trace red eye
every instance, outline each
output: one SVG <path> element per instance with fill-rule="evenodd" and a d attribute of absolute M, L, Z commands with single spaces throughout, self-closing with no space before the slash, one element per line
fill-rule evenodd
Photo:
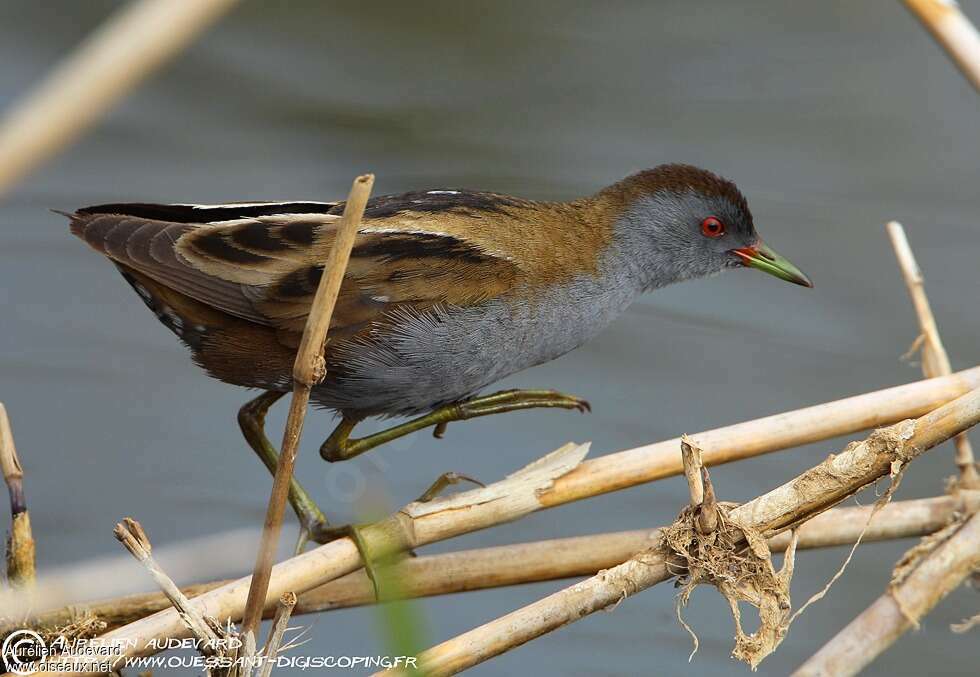
<path fill-rule="evenodd" d="M 725 234 L 725 225 L 717 218 L 713 216 L 703 219 L 701 226 L 702 234 L 707 237 L 714 238 L 718 238 Z"/>

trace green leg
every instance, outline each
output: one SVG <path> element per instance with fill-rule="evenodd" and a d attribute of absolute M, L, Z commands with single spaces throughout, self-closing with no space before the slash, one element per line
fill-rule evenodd
<path fill-rule="evenodd" d="M 532 408 L 553 407 L 577 410 L 583 412 L 591 410 L 588 402 L 580 398 L 549 390 L 510 390 L 439 408 L 428 414 L 391 428 L 359 439 L 350 439 L 351 432 L 362 419 L 345 415 L 335 429 L 321 447 L 321 455 L 325 460 L 333 462 L 353 458 L 387 442 L 430 426 L 435 426 L 435 435 L 440 438 L 449 422 L 460 421 L 493 414 Z M 347 525 L 336 527 L 326 527 L 320 531 L 320 536 L 327 539 L 350 536 L 361 553 L 366 572 L 374 586 L 376 595 L 380 598 L 379 583 L 373 558 L 358 526 Z M 480 482 L 461 474 L 450 472 L 442 475 L 418 498 L 419 503 L 432 500 L 450 485 L 468 481 L 483 486 Z"/>
<path fill-rule="evenodd" d="M 361 555 L 365 571 L 372 583 L 377 601 L 382 599 L 380 578 L 378 574 L 378 567 L 392 564 L 399 558 L 416 556 L 413 550 L 398 551 L 376 558 L 362 535 L 362 530 L 371 525 L 356 525 L 352 524 L 325 528 L 322 533 L 329 540 L 345 537 L 350 537 L 359 551 Z M 416 501 L 421 502 L 428 502 L 437 497 L 447 488 L 452 485 L 468 482 L 484 487 L 482 482 L 462 474 L 454 472 L 448 472 L 439 476 L 427 490 Z"/>
<path fill-rule="evenodd" d="M 278 464 L 278 451 L 268 439 L 264 431 L 265 418 L 268 410 L 284 393 L 268 391 L 245 404 L 239 411 L 238 420 L 243 435 L 250 446 L 257 454 L 270 472 L 274 475 Z M 325 542 L 330 539 L 328 534 L 329 524 L 323 513 L 307 492 L 294 477 L 290 483 L 288 499 L 301 525 L 300 540 L 296 546 L 299 552 L 307 540 L 312 539 L 318 542 Z"/>
<path fill-rule="evenodd" d="M 326 460 L 332 462 L 350 459 L 390 441 L 430 426 L 435 426 L 435 433 L 440 436 L 449 422 L 460 421 L 493 414 L 532 408 L 552 408 L 575 409 L 582 412 L 590 411 L 590 404 L 583 399 L 550 390 L 509 390 L 442 407 L 425 415 L 363 438 L 351 439 L 350 435 L 360 419 L 345 416 L 321 447 L 320 454 Z"/>

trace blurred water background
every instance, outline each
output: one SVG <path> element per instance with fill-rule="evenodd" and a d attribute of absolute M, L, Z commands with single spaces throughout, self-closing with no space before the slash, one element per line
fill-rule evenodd
<path fill-rule="evenodd" d="M 349 520 L 365 490 L 400 506 L 448 469 L 492 481 L 569 440 L 592 440 L 594 455 L 913 380 L 919 369 L 898 360 L 916 335 L 915 320 L 882 225 L 894 217 L 906 223 L 955 369 L 977 363 L 980 233 L 976 224 L 980 99 L 898 2 L 334 2 L 249 0 L 121 104 L 92 133 L 25 182 L 0 204 L 0 393 L 15 426 L 42 568 L 119 552 L 110 528 L 124 514 L 139 517 L 157 546 L 237 528 L 260 526 L 271 480 L 238 435 L 234 413 L 250 394 L 206 378 L 109 265 L 69 235 L 64 219 L 47 211 L 113 201 L 212 202 L 263 199 L 330 199 L 344 195 L 355 173 L 377 172 L 376 194 L 461 185 L 554 200 L 584 195 L 638 169 L 673 160 L 702 165 L 734 179 L 747 195 L 762 236 L 815 279 L 812 292 L 748 271 L 665 289 L 638 302 L 596 341 L 559 360 L 508 379 L 501 387 L 552 387 L 589 397 L 595 413 L 528 412 L 452 425 L 442 442 L 421 433 L 344 465 L 325 466 L 315 451 L 335 422 L 321 412 L 308 419 L 297 472 L 333 518 Z M 689 666 L 690 639 L 673 618 L 673 589 L 666 584 L 481 666 L 473 674 L 724 675 L 748 670 L 729 659 L 733 631 L 726 605 L 711 589 L 696 593 L 685 617 L 700 636 L 701 649 Z M 0 104 L 6 108 L 121 3 L 5 0 L 0 5 Z M 669 522 L 687 499 L 681 477 L 536 514 L 513 524 L 426 548 L 424 552 L 651 526 Z M 884 590 L 891 564 L 910 542 L 865 545 L 827 598 L 806 612 L 760 674 L 785 675 Z M 947 625 L 977 612 L 977 594 L 961 590 L 868 670 L 871 675 L 976 675 L 980 648 L 975 636 L 951 635 Z M 565 586 L 558 582 L 426 600 L 422 605 L 431 642 L 445 639 Z M 786 480 L 847 442 L 836 440 L 718 468 L 712 476 L 724 499 L 744 501 Z M 384 654 L 370 608 L 312 616 L 310 654 Z M 798 604 L 822 586 L 847 553 L 836 549 L 801 553 L 792 592 Z M 934 496 L 954 466 L 946 446 L 915 464 L 898 498 Z M 212 553 L 226 575 L 243 575 L 253 563 Z M 966 1 L 963 11 L 980 20 L 980 2 Z M 284 406 L 269 419 L 278 441 Z"/>

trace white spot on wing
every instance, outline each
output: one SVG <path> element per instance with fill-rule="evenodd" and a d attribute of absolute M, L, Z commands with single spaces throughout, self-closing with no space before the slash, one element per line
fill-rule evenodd
<path fill-rule="evenodd" d="M 364 234 L 413 234 L 430 235 L 449 238 L 454 236 L 448 233 L 440 231 L 419 229 L 410 229 L 394 227 L 372 226 L 360 228 L 358 232 Z"/>
<path fill-rule="evenodd" d="M 287 206 L 297 204 L 315 204 L 327 206 L 338 204 L 335 202 L 324 202 L 312 200 L 303 200 L 301 201 L 244 202 L 219 204 L 172 203 L 176 206 L 190 207 L 201 210 L 243 207 L 264 207 Z"/>
<path fill-rule="evenodd" d="M 270 223 L 274 225 L 284 224 L 296 220 L 302 220 L 317 219 L 325 224 L 340 220 L 342 216 L 323 213 L 284 213 L 278 214 L 265 215 L 254 217 L 245 217 L 233 219 L 208 221 L 205 223 L 208 225 L 218 225 L 222 226 L 245 225 L 258 222 L 263 223 Z"/>
<path fill-rule="evenodd" d="M 458 191 L 450 190 L 431 190 L 426 193 L 432 195 L 457 195 L 461 193 Z"/>

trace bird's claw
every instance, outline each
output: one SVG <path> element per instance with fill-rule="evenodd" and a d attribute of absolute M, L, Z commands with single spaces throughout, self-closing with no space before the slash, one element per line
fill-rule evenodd
<path fill-rule="evenodd" d="M 592 411 L 590 403 L 585 399 L 551 390 L 510 390 L 456 404 L 458 419 L 465 419 L 497 413 L 535 408 L 558 408 L 573 409 L 583 413 Z"/>
<path fill-rule="evenodd" d="M 450 471 L 439 476 L 425 492 L 416 499 L 416 502 L 422 503 L 431 501 L 442 493 L 447 487 L 464 482 L 469 482 L 481 487 L 487 486 L 478 480 L 463 474 Z"/>

